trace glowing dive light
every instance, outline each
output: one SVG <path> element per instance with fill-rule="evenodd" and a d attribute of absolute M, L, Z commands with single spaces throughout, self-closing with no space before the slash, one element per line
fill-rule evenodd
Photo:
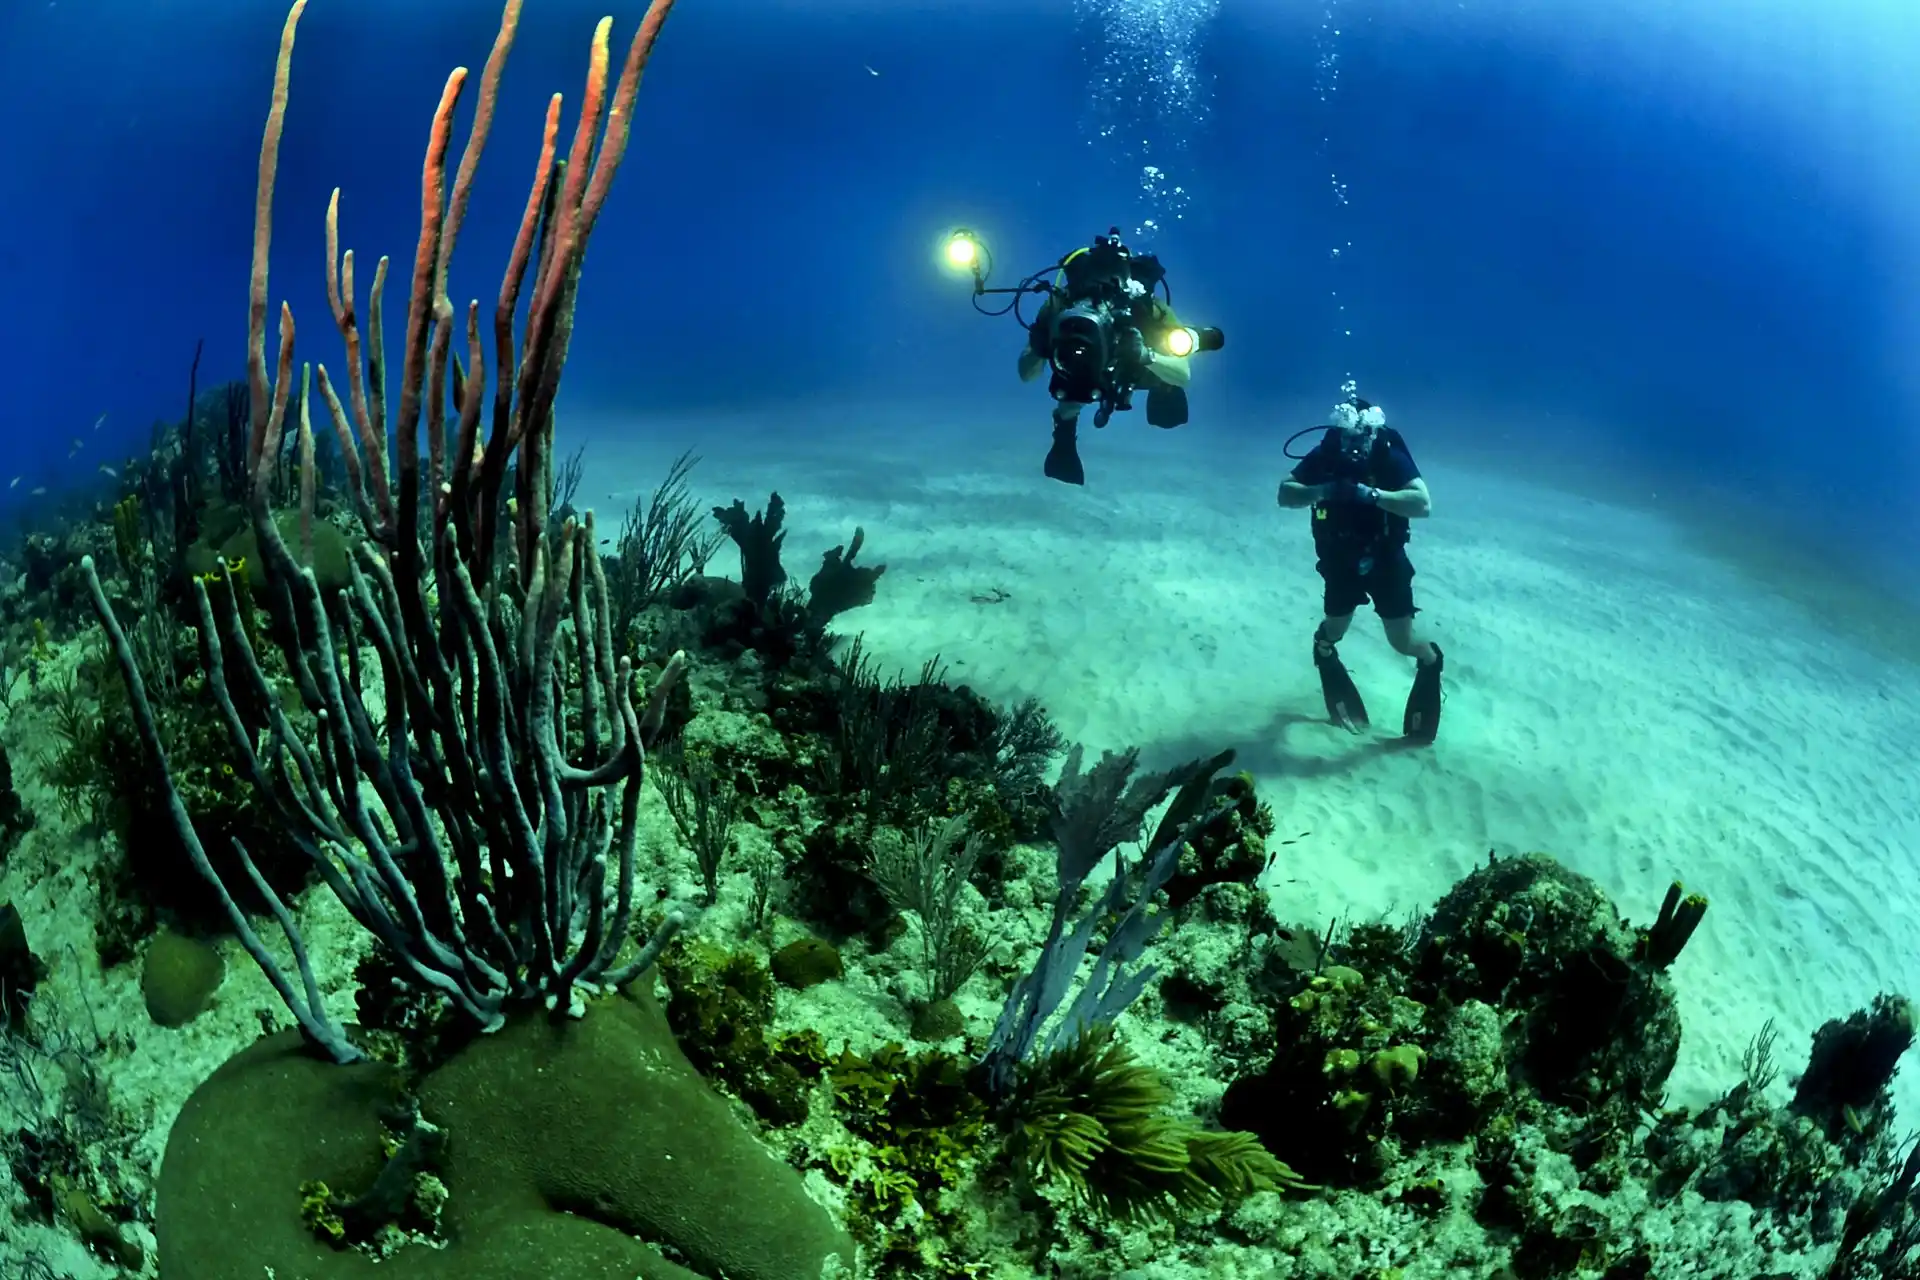
<path fill-rule="evenodd" d="M 976 266 L 979 256 L 979 245 L 973 233 L 964 229 L 957 229 L 950 235 L 945 248 L 946 263 L 957 269 L 968 270 Z"/>
<path fill-rule="evenodd" d="M 1174 357 L 1184 357 L 1197 352 L 1219 351 L 1224 346 L 1225 336 L 1222 330 L 1216 327 L 1204 326 L 1200 327 L 1175 327 L 1167 330 L 1158 338 L 1157 349 L 1164 354 Z"/>

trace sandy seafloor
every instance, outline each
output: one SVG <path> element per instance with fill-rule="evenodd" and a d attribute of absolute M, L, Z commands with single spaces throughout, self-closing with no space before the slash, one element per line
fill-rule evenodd
<path fill-rule="evenodd" d="M 804 583 L 823 551 L 865 528 L 863 562 L 888 564 L 874 604 L 842 620 L 884 665 L 913 675 L 929 656 L 996 701 L 1040 697 L 1065 733 L 1094 751 L 1138 745 L 1152 766 L 1235 747 L 1275 810 L 1284 847 L 1268 885 L 1281 916 L 1307 923 L 1419 912 L 1488 854 L 1546 850 L 1600 883 L 1632 919 L 1650 919 L 1671 877 L 1711 897 L 1706 923 L 1674 968 L 1685 1032 L 1670 1101 L 1703 1104 L 1739 1079 L 1741 1052 L 1769 1018 L 1779 1025 L 1781 1064 L 1791 1073 L 1816 1026 L 1887 991 L 1920 991 L 1920 950 L 1912 945 L 1920 835 L 1920 678 L 1910 617 L 1833 606 L 1852 597 L 1794 565 L 1771 565 L 1759 540 L 1676 522 L 1657 500 L 1623 504 L 1455 463 L 1412 438 L 1436 499 L 1412 546 L 1423 626 L 1447 652 L 1447 700 L 1439 744 L 1413 752 L 1392 743 L 1412 671 L 1364 612 L 1341 649 L 1381 729 L 1361 739 L 1327 725 L 1308 650 L 1320 603 L 1305 514 L 1275 507 L 1282 433 L 1234 442 L 1201 430 L 1155 433 L 1125 419 L 1084 442 L 1091 485 L 1078 490 L 1041 479 L 1045 401 L 1031 415 L 999 425 L 918 410 L 711 417 L 569 417 L 563 447 L 587 446 L 579 505 L 597 510 L 605 539 L 685 448 L 701 453 L 692 484 L 703 502 L 785 500 L 788 572 Z M 100 973 L 91 942 L 105 842 L 57 818 L 33 760 L 46 709 L 19 698 L 4 731 L 27 804 L 48 816 L 0 872 L 0 901 L 14 900 L 49 964 L 50 1017 L 124 1036 L 107 1069 L 138 1168 L 156 1171 L 173 1117 L 196 1085 L 259 1032 L 256 1012 L 278 1002 L 240 949 L 227 945 L 228 980 L 206 1016 L 175 1032 L 152 1027 L 142 1006 L 137 964 Z M 336 1017 L 352 1017 L 350 968 L 367 941 L 323 891 L 299 908 Z M 61 1229 L 19 1223 L 0 1237 L 0 1272 L 11 1275 L 28 1248 L 80 1280 L 112 1274 Z M 897 1037 L 901 1029 L 851 1024 L 889 1001 L 866 989 L 806 1015 L 841 1032 Z M 1895 1082 L 1906 1125 L 1920 1120 L 1920 1072 Z M 642 842 L 673 843 L 654 813 Z M 711 569 L 737 573 L 730 546 Z"/>
<path fill-rule="evenodd" d="M 1276 812 L 1280 837 L 1307 835 L 1283 851 L 1269 885 L 1282 919 L 1400 916 L 1428 905 L 1488 855 L 1544 850 L 1598 881 L 1632 920 L 1650 920 L 1673 877 L 1711 898 L 1706 923 L 1674 969 L 1685 1033 L 1669 1100 L 1699 1104 L 1739 1079 L 1740 1054 L 1770 1017 L 1790 1072 L 1820 1022 L 1862 1006 L 1878 991 L 1920 991 L 1920 770 L 1920 669 L 1882 643 L 1907 618 L 1851 617 L 1798 591 L 1799 564 L 1770 573 L 1754 538 L 1737 564 L 1703 547 L 1742 544 L 1738 528 L 1704 539 L 1650 501 L 1632 505 L 1451 464 L 1407 428 L 1435 499 L 1411 546 L 1421 626 L 1447 653 L 1442 738 L 1431 751 L 1396 748 L 1413 663 L 1391 651 L 1365 608 L 1340 650 L 1372 712 L 1376 736 L 1357 739 L 1327 723 L 1309 649 L 1321 602 L 1305 512 L 1277 508 L 1284 431 L 1261 436 L 1264 448 L 1202 430 L 1152 431 L 1128 414 L 1103 431 L 1080 429 L 1089 482 L 1082 490 L 1040 476 L 1048 426 L 1043 398 L 1026 419 L 987 427 L 956 414 L 922 410 L 630 423 L 591 417 L 570 423 L 588 450 L 580 505 L 624 512 L 687 447 L 702 455 L 691 480 L 700 495 L 759 508 L 773 488 L 786 503 L 786 567 L 803 582 L 823 551 L 865 528 L 862 562 L 888 564 L 874 604 L 842 621 L 882 663 L 911 673 L 936 652 L 958 681 L 1000 701 L 1039 696 L 1067 736 L 1094 751 L 1137 745 L 1157 765 L 1234 746 Z M 1920 1072 L 1909 1072 L 1896 1093 L 1910 1122 L 1920 1122 Z M 730 546 L 715 571 L 738 573 Z"/>

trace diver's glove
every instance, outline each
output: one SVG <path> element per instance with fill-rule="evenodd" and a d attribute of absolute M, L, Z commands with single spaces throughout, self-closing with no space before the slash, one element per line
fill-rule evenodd
<path fill-rule="evenodd" d="M 1366 506 L 1376 506 L 1379 499 L 1379 490 L 1364 483 L 1349 481 L 1336 482 L 1328 501 L 1339 503 L 1351 503 Z"/>

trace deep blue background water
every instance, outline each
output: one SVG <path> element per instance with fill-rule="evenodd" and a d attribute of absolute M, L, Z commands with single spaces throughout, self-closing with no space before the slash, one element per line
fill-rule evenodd
<path fill-rule="evenodd" d="M 1062 0 L 1026 5 L 681 0 L 643 89 L 634 144 L 589 256 L 565 405 L 635 414 L 635 429 L 669 432 L 678 409 L 895 406 L 919 400 L 1044 420 L 1044 396 L 1013 381 L 1014 326 L 978 317 L 933 257 L 942 228 L 964 222 L 990 235 L 1006 283 L 1116 221 L 1130 230 L 1161 209 L 1140 192 L 1138 139 L 1189 195 L 1185 216 L 1140 245 L 1163 253 L 1183 315 L 1227 327 L 1230 345 L 1198 375 L 1193 429 L 1244 434 L 1250 451 L 1271 452 L 1274 430 L 1318 421 L 1348 371 L 1426 448 L 1524 471 L 1543 457 L 1750 495 L 1848 562 L 1895 559 L 1920 538 L 1913 497 L 1920 403 L 1920 6 L 1759 0 L 1720 4 L 1221 0 L 1190 49 L 1205 117 L 1150 100 L 1092 109 L 1093 68 L 1148 6 L 1105 0 L 1106 24 Z M 194 339 L 208 339 L 203 381 L 241 375 L 254 166 L 281 19 L 278 3 L 24 1 L 0 12 L 0 351 L 0 476 L 56 485 L 142 443 L 153 419 L 180 415 Z M 358 249 L 363 289 L 377 254 L 411 255 L 425 125 L 449 66 L 484 60 L 497 14 L 478 0 L 311 0 L 298 45 L 278 201 L 272 292 L 295 306 L 302 358 L 341 363 L 322 291 L 322 219 L 329 188 L 342 185 L 344 242 Z M 452 291 L 491 300 L 527 185 L 546 93 L 577 95 L 587 38 L 606 1 L 529 0 Z M 620 0 L 616 50 L 641 15 L 638 0 Z M 104 410 L 109 422 L 77 461 L 67 451 Z M 1164 13 L 1206 11 L 1190 0 L 1161 0 Z M 401 288 L 389 293 L 396 352 Z"/>

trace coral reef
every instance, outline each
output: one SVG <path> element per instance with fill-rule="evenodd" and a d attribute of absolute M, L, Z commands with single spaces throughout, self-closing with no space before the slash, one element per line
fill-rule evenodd
<path fill-rule="evenodd" d="M 834 1115 L 845 1128 L 845 1141 L 828 1146 L 819 1162 L 831 1179 L 846 1188 L 849 1228 L 862 1245 L 866 1268 L 874 1276 L 959 1280 L 970 1273 L 964 1259 L 968 1225 L 970 1179 L 991 1143 L 985 1103 L 967 1086 L 968 1062 L 938 1050 L 909 1055 L 898 1043 L 887 1043 L 865 1057 L 845 1049 L 829 1064 Z"/>
<path fill-rule="evenodd" d="M 658 1006 L 637 993 L 601 1001 L 580 1021 L 516 1020 L 497 1034 L 476 1039 L 415 1086 L 421 1115 L 450 1139 L 435 1160 L 447 1196 L 427 1192 L 450 1247 L 400 1249 L 381 1265 L 397 1276 L 426 1280 L 546 1275 L 562 1259 L 569 1275 L 684 1280 L 673 1258 L 685 1259 L 691 1273 L 771 1280 L 821 1274 L 826 1257 L 853 1250 L 788 1170 L 759 1146 L 678 1051 Z M 405 1083 L 384 1063 L 337 1068 L 302 1052 L 297 1035 L 266 1038 L 225 1065 L 195 1094 L 175 1125 L 161 1173 L 158 1228 L 165 1266 L 211 1280 L 275 1274 L 320 1277 L 361 1275 L 367 1260 L 337 1247 L 327 1221 L 334 1203 L 363 1204 L 396 1161 L 412 1175 L 423 1170 L 386 1132 Z M 395 1223 L 419 1207 L 402 1200 Z"/>
<path fill-rule="evenodd" d="M 1277 816 L 1233 757 L 1069 745 L 1037 699 L 1000 706 L 927 654 L 896 670 L 848 628 L 891 582 L 856 525 L 801 586 L 785 566 L 786 504 L 697 499 L 686 452 L 607 544 L 575 502 L 584 464 L 557 456 L 555 408 L 587 241 L 626 145 L 639 78 L 671 3 L 654 0 L 617 74 L 602 23 L 570 148 L 553 102 L 487 354 L 477 310 L 459 316 L 445 280 L 521 6 L 507 0 L 464 159 L 447 166 L 466 71 L 452 75 L 429 132 L 425 208 L 397 370 L 381 350 L 383 258 L 362 320 L 336 202 L 326 212 L 328 305 L 347 352 L 341 378 L 295 365 L 290 310 L 270 369 L 266 249 L 300 0 L 284 26 L 259 176 L 246 380 L 201 392 L 196 350 L 186 412 L 100 501 L 20 537 L 0 599 L 0 993 L 0 1137 L 23 1276 L 52 1278 L 51 1239 L 120 1274 L 361 1276 L 376 1260 L 403 1280 L 612 1280 L 1256 1276 L 1303 1280 L 1621 1280 L 1670 1275 L 1905 1280 L 1920 1274 L 1920 1150 L 1900 1136 L 1890 1085 L 1916 1034 L 1916 1006 L 1891 992 L 1820 1027 L 1783 1097 L 1773 1030 L 1753 1041 L 1740 1080 L 1703 1107 L 1668 1102 L 1681 1040 L 1676 965 L 1709 918 L 1707 897 L 1673 883 L 1650 923 L 1629 924 L 1599 884 L 1545 853 L 1487 859 L 1415 920 L 1292 923 Z M 115 1093 L 138 1039 L 147 1085 L 173 1055 L 202 1074 L 138 1112 Z M 16 905 L 28 899 L 70 932 L 56 942 Z M 739 553 L 733 579 L 709 571 L 725 545 Z M 92 994 L 118 1002 L 104 1030 Z"/>

